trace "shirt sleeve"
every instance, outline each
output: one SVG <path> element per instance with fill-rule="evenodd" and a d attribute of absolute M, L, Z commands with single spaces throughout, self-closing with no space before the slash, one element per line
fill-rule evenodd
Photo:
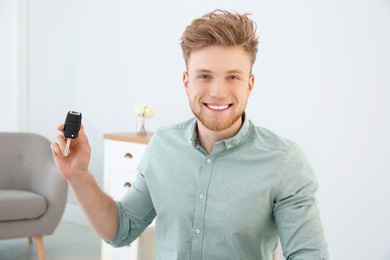
<path fill-rule="evenodd" d="M 115 247 L 120 247 L 128 245 L 141 235 L 144 230 L 151 224 L 156 215 L 156 214 L 145 178 L 143 171 L 145 167 L 138 167 L 143 170 L 138 173 L 136 180 L 120 201 L 116 202 L 118 209 L 118 226 L 117 233 L 113 241 L 107 241 L 107 243 Z M 151 150 L 147 148 L 145 154 L 142 159 L 140 164 L 145 164 L 148 159 L 148 151 Z"/>
<path fill-rule="evenodd" d="M 274 205 L 274 215 L 284 255 L 287 260 L 329 259 L 328 255 L 327 244 L 325 240 L 323 227 L 320 219 L 320 215 L 315 196 L 318 186 L 314 172 L 308 162 L 306 157 L 296 145 L 292 145 L 287 152 L 281 170 L 279 184 L 276 190 Z"/>

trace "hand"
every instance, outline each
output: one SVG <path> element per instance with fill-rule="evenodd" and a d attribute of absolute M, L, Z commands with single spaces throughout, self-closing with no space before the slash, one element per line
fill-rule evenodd
<path fill-rule="evenodd" d="M 78 177 L 89 172 L 88 167 L 90 161 L 91 149 L 89 144 L 88 139 L 85 133 L 82 123 L 77 138 L 71 140 L 68 156 L 64 156 L 63 152 L 65 148 L 66 144 L 66 138 L 62 135 L 58 135 L 55 142 L 51 143 L 51 147 L 54 160 L 58 168 L 65 179 L 69 182 Z M 62 132 L 64 128 L 64 124 L 60 124 L 57 129 Z"/>

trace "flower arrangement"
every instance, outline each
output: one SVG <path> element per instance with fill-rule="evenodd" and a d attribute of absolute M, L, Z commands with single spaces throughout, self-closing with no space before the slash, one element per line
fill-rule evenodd
<path fill-rule="evenodd" d="M 154 115 L 154 110 L 151 106 L 147 105 L 138 105 L 134 106 L 134 113 L 140 117 L 149 118 L 153 117 Z"/>
<path fill-rule="evenodd" d="M 137 122 L 137 134 L 142 136 L 147 134 L 146 119 L 148 119 L 154 116 L 154 110 L 151 106 L 147 105 L 138 105 L 134 106 L 134 112 L 139 118 Z"/>

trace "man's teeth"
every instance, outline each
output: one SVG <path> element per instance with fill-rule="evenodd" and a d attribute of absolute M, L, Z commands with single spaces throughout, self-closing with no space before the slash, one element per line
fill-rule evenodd
<path fill-rule="evenodd" d="M 216 110 L 223 110 L 229 107 L 227 106 L 229 105 L 223 105 L 219 106 L 213 105 L 208 105 L 209 108 Z"/>

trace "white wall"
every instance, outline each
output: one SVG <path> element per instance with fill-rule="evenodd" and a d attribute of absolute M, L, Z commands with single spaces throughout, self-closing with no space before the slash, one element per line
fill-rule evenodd
<path fill-rule="evenodd" d="M 40 133 L 53 140 L 57 134 L 56 126 L 63 121 L 68 110 L 73 109 L 83 112 L 83 121 L 93 149 L 91 169 L 99 183 L 102 183 L 103 160 L 103 134 L 107 132 L 126 132 L 134 130 L 136 117 L 132 111 L 133 104 L 146 103 L 155 107 L 156 115 L 150 122 L 151 130 L 167 124 L 179 122 L 191 116 L 181 82 L 184 65 L 179 44 L 181 33 L 191 20 L 217 7 L 251 13 L 257 22 L 261 41 L 257 64 L 255 65 L 256 87 L 250 99 L 247 112 L 254 123 L 268 128 L 297 142 L 307 154 L 317 172 L 320 187 L 318 198 L 330 252 L 331 259 L 390 259 L 389 169 L 390 95 L 390 2 L 385 0 L 275 1 L 184 1 L 103 1 L 60 1 L 36 0 L 29 2 L 28 22 L 29 26 L 29 72 L 28 127 L 30 131 Z M 76 205 L 73 195 L 69 195 L 69 204 Z"/>
<path fill-rule="evenodd" d="M 18 128 L 18 111 L 17 104 L 18 106 L 17 89 L 17 67 L 18 53 L 17 42 L 18 38 L 17 21 L 17 1 L 0 0 L 0 131 L 16 131 Z"/>
<path fill-rule="evenodd" d="M 27 131 L 27 0 L 0 0 L 0 131 Z"/>

